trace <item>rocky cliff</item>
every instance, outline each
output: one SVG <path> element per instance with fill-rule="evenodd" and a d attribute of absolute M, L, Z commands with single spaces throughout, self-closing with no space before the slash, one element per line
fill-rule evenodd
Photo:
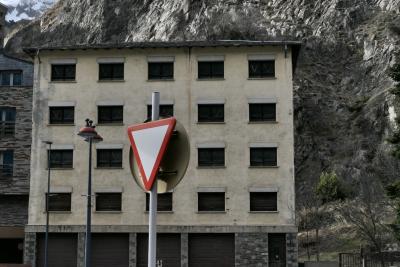
<path fill-rule="evenodd" d="M 400 36 L 400 0 L 201 0 L 61 0 L 39 19 L 12 36 L 7 45 L 8 51 L 17 52 L 19 47 L 35 44 L 73 44 L 154 40 L 249 39 L 258 40 L 276 38 L 296 38 L 304 41 L 295 79 L 296 173 L 297 188 L 300 196 L 311 188 L 323 170 L 334 170 L 347 181 L 356 184 L 366 173 L 375 175 L 385 182 L 395 179 L 400 171 L 399 164 L 388 155 L 390 149 L 385 143 L 385 139 L 391 128 L 396 115 L 392 97 L 387 91 L 393 85 L 387 75 L 387 68 L 395 62 Z"/>

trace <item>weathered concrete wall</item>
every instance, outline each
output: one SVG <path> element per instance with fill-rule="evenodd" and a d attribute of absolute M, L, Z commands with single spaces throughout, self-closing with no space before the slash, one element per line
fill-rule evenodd
<path fill-rule="evenodd" d="M 8 177 L 0 179 L 0 194 L 29 194 L 30 156 L 32 125 L 32 87 L 2 87 L 0 91 L 0 107 L 16 107 L 16 114 L 15 135 L 11 137 L 1 137 L 0 144 L 0 149 L 4 150 L 9 149 L 14 150 L 14 164 L 13 177 Z"/>
<path fill-rule="evenodd" d="M 51 183 L 55 186 L 72 186 L 72 213 L 54 214 L 53 224 L 80 225 L 85 223 L 85 204 L 81 196 L 86 193 L 87 144 L 76 134 L 86 118 L 97 120 L 97 102 L 102 101 L 112 101 L 124 104 L 124 125 L 108 126 L 98 125 L 97 129 L 104 139 L 101 144 L 114 144 L 123 145 L 123 169 L 94 169 L 93 191 L 107 187 L 123 187 L 122 212 L 117 214 L 93 213 L 93 225 L 147 225 L 148 215 L 145 211 L 145 195 L 132 179 L 128 160 L 130 145 L 125 131 L 128 125 L 142 122 L 145 118 L 152 91 L 161 91 L 161 102 L 174 103 L 174 115 L 184 126 L 190 137 L 190 163 L 185 177 L 175 190 L 173 198 L 173 213 L 160 213 L 157 221 L 162 225 L 294 225 L 294 164 L 292 88 L 292 69 L 290 49 L 286 57 L 282 46 L 227 48 L 162 49 L 100 50 L 52 52 L 41 51 L 41 64 L 35 64 L 35 75 L 32 157 L 31 199 L 29 225 L 44 224 L 44 202 L 46 167 L 46 148 L 39 140 L 53 140 L 54 145 L 72 145 L 74 149 L 73 170 L 53 170 Z M 226 213 L 197 213 L 197 187 L 226 187 Z M 249 147 L 250 143 L 274 144 L 278 146 L 278 168 L 249 168 Z M 225 79 L 198 81 L 197 76 L 197 57 L 203 55 L 225 55 Z M 254 187 L 261 188 L 278 188 L 278 212 L 250 212 L 249 189 Z M 197 168 L 197 144 L 225 143 L 225 168 Z M 274 56 L 276 63 L 276 79 L 248 79 L 248 54 L 266 54 Z M 147 56 L 157 56 L 175 56 L 173 81 L 147 81 Z M 111 56 L 125 58 L 125 80 L 120 82 L 98 82 L 98 58 Z M 249 99 L 275 99 L 277 103 L 277 123 L 249 123 Z M 225 101 L 225 122 L 218 124 L 197 123 L 197 104 L 199 100 Z M 49 101 L 58 102 L 68 101 L 75 104 L 75 125 L 65 126 L 48 125 Z M 50 60 L 76 58 L 76 82 L 52 82 Z"/>

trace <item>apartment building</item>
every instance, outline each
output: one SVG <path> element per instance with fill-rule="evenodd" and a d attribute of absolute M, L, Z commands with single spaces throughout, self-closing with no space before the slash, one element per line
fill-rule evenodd
<path fill-rule="evenodd" d="M 97 132 L 105 139 L 94 146 L 92 229 L 92 266 L 147 266 L 148 195 L 141 190 L 132 177 L 129 162 L 130 145 L 126 132 L 128 126 L 145 121 L 151 114 L 151 95 L 154 90 L 161 93 L 160 115 L 164 117 L 173 116 L 185 127 L 190 139 L 190 163 L 186 174 L 181 183 L 171 192 L 158 196 L 158 266 L 297 266 L 297 247 L 295 218 L 292 80 L 300 44 L 296 42 L 266 41 L 193 41 L 189 42 L 144 42 L 109 45 L 29 48 L 24 50 L 34 58 L 35 62 L 29 220 L 26 230 L 25 262 L 42 267 L 43 260 L 47 180 L 47 170 L 51 167 L 50 212 L 50 263 L 54 266 L 83 266 L 88 162 L 88 144 L 77 135 L 86 118 L 94 119 Z M 51 152 L 42 141 L 53 141 Z M 48 152 L 52 156 L 49 167 L 47 160 Z"/>
<path fill-rule="evenodd" d="M 33 72 L 33 63 L 9 56 L 0 48 L 0 252 L 0 265 L 4 263 L 23 263 L 24 228 L 28 218 L 28 202 L 29 186 L 30 156 L 32 113 L 32 94 Z M 0 4 L 0 47 L 2 47 L 4 34 L 3 33 L 4 19 L 6 12 L 6 8 Z"/>

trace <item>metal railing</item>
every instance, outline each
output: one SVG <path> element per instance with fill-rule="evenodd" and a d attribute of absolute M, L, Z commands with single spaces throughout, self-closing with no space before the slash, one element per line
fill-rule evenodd
<path fill-rule="evenodd" d="M 0 121 L 0 137 L 10 137 L 14 136 L 15 132 L 15 122 L 4 121 Z"/>

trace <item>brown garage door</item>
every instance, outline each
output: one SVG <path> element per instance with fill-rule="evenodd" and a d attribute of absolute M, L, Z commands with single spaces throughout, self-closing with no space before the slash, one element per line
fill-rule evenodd
<path fill-rule="evenodd" d="M 233 267 L 235 264 L 235 262 L 234 234 L 189 234 L 189 267 L 202 267 L 206 266 L 213 267 Z"/>
<path fill-rule="evenodd" d="M 48 259 L 49 267 L 77 267 L 77 234 L 52 234 L 52 232 L 49 236 L 48 251 Z M 40 233 L 37 237 L 37 266 L 44 266 L 45 235 Z"/>
<path fill-rule="evenodd" d="M 180 234 L 157 234 L 157 260 L 161 267 L 181 267 L 181 245 Z M 147 255 L 148 247 L 148 234 L 137 234 L 137 267 L 147 267 L 147 261 L 148 253 Z"/>
<path fill-rule="evenodd" d="M 92 234 L 92 266 L 99 267 L 129 267 L 129 234 Z"/>

